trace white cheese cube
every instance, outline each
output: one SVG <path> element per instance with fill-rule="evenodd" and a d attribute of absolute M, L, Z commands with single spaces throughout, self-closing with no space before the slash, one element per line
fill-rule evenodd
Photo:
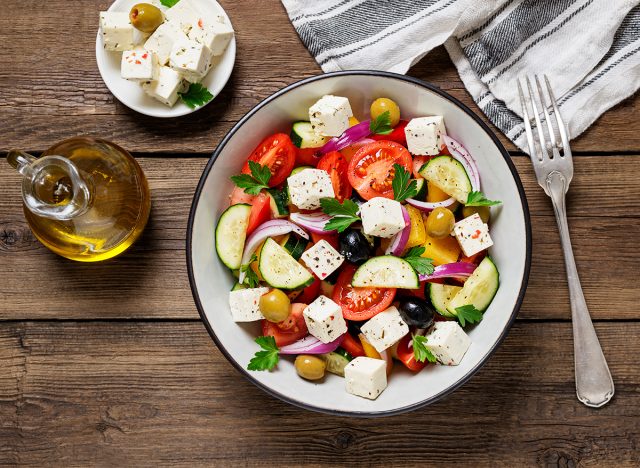
<path fill-rule="evenodd" d="M 103 46 L 106 50 L 113 51 L 124 51 L 134 48 L 134 28 L 130 21 L 128 12 L 100 12 L 100 28 L 103 42 Z"/>
<path fill-rule="evenodd" d="M 322 281 L 337 269 L 344 261 L 344 257 L 337 251 L 325 240 L 321 240 L 304 252 L 301 257 L 301 258 L 309 269 L 310 268 Z"/>
<path fill-rule="evenodd" d="M 166 22 L 159 26 L 144 44 L 145 49 L 155 53 L 157 55 L 160 65 L 164 65 L 168 62 L 172 50 L 175 43 L 188 41 L 189 40 L 185 33 L 174 23 Z"/>
<path fill-rule="evenodd" d="M 448 365 L 458 365 L 469 348 L 471 341 L 468 336 L 456 321 L 444 321 L 442 322 L 436 322 L 426 337 L 427 339 L 425 346 L 429 349 L 441 364 Z"/>
<path fill-rule="evenodd" d="M 199 24 L 203 24 L 205 20 L 203 14 L 198 9 L 192 0 L 181 0 L 163 13 L 165 14 L 168 21 L 178 25 L 185 34 L 186 34 Z"/>
<path fill-rule="evenodd" d="M 158 68 L 158 75 L 157 80 L 143 83 L 143 89 L 148 95 L 171 107 L 174 105 L 178 98 L 178 93 L 184 91 L 185 87 L 182 75 L 176 71 L 166 66 L 163 66 Z"/>
<path fill-rule="evenodd" d="M 404 229 L 406 225 L 401 205 L 398 201 L 393 200 L 382 197 L 376 197 L 361 205 L 360 210 L 360 215 L 362 222 L 363 230 L 366 235 L 388 238 L 393 236 Z"/>
<path fill-rule="evenodd" d="M 191 29 L 188 35 L 192 39 L 208 47 L 214 56 L 218 56 L 223 54 L 234 35 L 234 30 L 229 24 L 222 22 L 214 21 L 206 24 L 200 23 Z"/>
<path fill-rule="evenodd" d="M 156 80 L 158 76 L 159 65 L 155 53 L 139 48 L 132 50 L 124 51 L 122 55 L 121 64 L 121 74 L 122 78 L 134 81 L 149 81 Z"/>
<path fill-rule="evenodd" d="M 455 224 L 453 232 L 461 247 L 465 256 L 469 257 L 492 246 L 493 242 L 489 234 L 489 230 L 488 225 L 483 222 L 479 214 L 475 214 L 459 221 Z"/>
<path fill-rule="evenodd" d="M 258 288 L 253 288 L 231 291 L 229 295 L 229 303 L 232 319 L 236 322 L 250 322 L 260 320 L 265 318 L 260 310 L 259 303 L 261 296 L 269 292 L 269 288 L 263 287 Z"/>
<path fill-rule="evenodd" d="M 405 128 L 405 135 L 409 152 L 414 155 L 436 155 L 440 153 L 444 143 L 442 137 L 446 132 L 443 116 L 432 116 L 412 119 Z"/>
<path fill-rule="evenodd" d="M 150 34 L 142 32 L 134 27 L 133 42 L 135 47 L 139 46 L 142 47 L 143 45 L 150 36 Z"/>
<path fill-rule="evenodd" d="M 303 314 L 309 333 L 325 344 L 331 342 L 347 332 L 347 326 L 342 314 L 342 310 L 340 306 L 326 296 L 321 295 L 304 309 Z"/>
<path fill-rule="evenodd" d="M 208 71 L 211 63 L 212 53 L 206 46 L 195 41 L 189 40 L 188 41 L 175 43 L 172 49 L 169 61 L 170 67 L 181 73 L 188 82 L 199 82 L 205 75 Z"/>
<path fill-rule="evenodd" d="M 349 126 L 349 117 L 354 116 L 348 99 L 344 97 L 325 95 L 309 109 L 310 120 L 312 127 L 316 133 L 322 136 L 340 136 Z"/>
<path fill-rule="evenodd" d="M 344 367 L 346 391 L 351 394 L 374 400 L 384 391 L 387 386 L 386 361 L 379 359 L 375 359 L 361 356 L 354 359 Z"/>
<path fill-rule="evenodd" d="M 391 347 L 409 332 L 409 328 L 400 315 L 400 313 L 394 305 L 384 311 L 379 313 L 370 319 L 361 327 L 361 331 L 369 343 L 379 352 L 381 352 Z"/>
<path fill-rule="evenodd" d="M 305 169 L 287 178 L 291 203 L 301 209 L 311 210 L 320 208 L 320 199 L 326 197 L 335 197 L 333 188 L 329 174 L 326 171 L 318 169 Z"/>

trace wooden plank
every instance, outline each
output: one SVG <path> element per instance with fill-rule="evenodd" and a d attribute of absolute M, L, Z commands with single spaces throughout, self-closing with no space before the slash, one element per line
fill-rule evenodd
<path fill-rule="evenodd" d="M 154 206 L 150 223 L 141 240 L 126 254 L 109 262 L 98 264 L 79 264 L 59 258 L 42 247 L 29 231 L 20 208 L 20 179 L 7 164 L 0 166 L 2 204 L 0 208 L 0 262 L 3 266 L 4 277 L 0 287 L 0 319 L 71 318 L 197 318 L 187 278 L 184 245 L 187 217 L 194 190 L 206 160 L 199 158 L 139 158 L 150 182 Z M 636 269 L 640 256 L 636 247 L 640 241 L 640 209 L 634 199 L 640 188 L 638 180 L 631 169 L 638 163 L 639 156 L 581 157 L 576 165 L 576 174 L 571 192 L 569 209 L 574 249 L 586 297 L 594 318 L 611 319 L 640 318 L 640 311 L 637 306 L 637 286 L 628 279 Z M 570 318 L 568 294 L 558 234 L 549 201 L 536 184 L 527 158 L 518 156 L 515 160 L 526 188 L 533 217 L 534 251 L 530 284 L 520 318 Z M 42 303 L 42 296 L 47 298 L 45 308 Z M 617 298 L 612 308 L 611 296 Z"/>
<path fill-rule="evenodd" d="M 640 369 L 635 362 L 640 350 L 640 323 L 600 323 L 596 327 L 616 383 L 616 397 L 603 409 L 589 409 L 577 401 L 574 388 L 571 331 L 569 323 L 519 323 L 483 369 L 463 387 L 439 403 L 407 414 L 380 419 L 353 419 L 320 415 L 293 407 L 268 396 L 242 378 L 220 355 L 200 323 L 10 323 L 0 329 L 0 363 L 17 355 L 24 365 L 10 368 L 11 377 L 21 384 L 17 395 L 12 381 L 0 380 L 0 412 L 18 411 L 17 419 L 5 425 L 0 464 L 7 465 L 17 460 L 26 465 L 124 465 L 175 464 L 233 466 L 299 466 L 305 463 L 316 465 L 399 466 L 408 464 L 482 466 L 637 466 L 640 436 Z"/>
<path fill-rule="evenodd" d="M 98 11 L 108 7 L 110 0 L 76 3 L 63 0 L 51 0 L 44 9 L 35 2 L 8 0 L 3 3 L 6 14 L 0 17 L 0 38 L 5 46 L 0 54 L 0 125 L 3 129 L 0 139 L 0 152 L 13 147 L 22 147 L 30 151 L 42 151 L 59 139 L 82 134 L 92 134 L 112 140 L 134 151 L 145 152 L 187 152 L 210 153 L 218 142 L 237 120 L 261 100 L 294 81 L 320 73 L 320 69 L 298 38 L 279 1 L 261 2 L 259 8 L 250 0 L 222 1 L 237 31 L 238 51 L 234 72 L 228 85 L 210 106 L 188 117 L 168 120 L 149 118 L 131 111 L 116 100 L 103 83 L 96 66 L 94 50 Z M 640 151 L 640 135 L 635 124 L 639 101 L 633 97 L 606 114 L 582 137 L 573 144 L 574 151 Z M 439 86 L 481 114 L 464 88 L 454 67 L 443 48 L 438 48 L 429 54 L 408 73 Z M 499 136 L 509 149 L 516 149 L 501 135 Z M 76 44 L 74 47 L 54 47 L 55 44 Z M 25 51 L 37 51 L 38 60 Z"/>

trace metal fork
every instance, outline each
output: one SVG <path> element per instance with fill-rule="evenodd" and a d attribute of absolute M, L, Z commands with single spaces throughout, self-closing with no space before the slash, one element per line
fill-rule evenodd
<path fill-rule="evenodd" d="M 558 110 L 558 106 L 548 79 L 545 74 L 544 79 L 552 109 L 551 116 L 538 76 L 534 76 L 538 97 L 546 123 L 549 144 L 547 140 L 536 101 L 536 97 L 529 78 L 525 80 L 536 128 L 538 140 L 535 140 L 523 91 L 518 79 L 518 88 L 531 159 L 538 182 L 552 201 L 563 250 L 569 287 L 573 329 L 576 390 L 578 400 L 590 407 L 601 407 L 610 401 L 614 394 L 614 385 L 609 369 L 593 326 L 580 283 L 572 250 L 566 214 L 565 197 L 573 176 L 573 164 L 567 129 Z M 552 115 L 555 119 L 561 142 L 557 142 Z"/>

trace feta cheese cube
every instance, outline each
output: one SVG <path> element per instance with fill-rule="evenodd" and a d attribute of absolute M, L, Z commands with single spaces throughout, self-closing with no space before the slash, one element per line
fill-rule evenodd
<path fill-rule="evenodd" d="M 304 252 L 301 257 L 305 264 L 309 268 L 322 280 L 338 269 L 340 265 L 344 262 L 344 257 L 337 251 L 325 240 L 321 240 Z"/>
<path fill-rule="evenodd" d="M 109 12 L 105 11 L 100 13 L 100 27 L 104 49 L 111 51 L 124 51 L 134 48 L 134 28 L 130 21 L 128 12 Z"/>
<path fill-rule="evenodd" d="M 163 13 L 165 14 L 168 21 L 173 23 L 178 26 L 186 34 L 199 24 L 203 24 L 204 20 L 204 16 L 198 9 L 192 0 L 181 0 Z"/>
<path fill-rule="evenodd" d="M 441 149 L 444 144 L 442 137 L 446 132 L 443 116 L 432 116 L 412 119 L 405 128 L 405 134 L 407 141 L 407 146 L 410 153 L 414 155 L 436 155 L 440 153 Z"/>
<path fill-rule="evenodd" d="M 325 344 L 335 340 L 347 331 L 347 326 L 342 314 L 342 310 L 340 306 L 326 296 L 321 295 L 304 309 L 303 314 L 309 333 Z"/>
<path fill-rule="evenodd" d="M 133 81 L 151 81 L 157 79 L 159 66 L 155 53 L 139 48 L 132 50 L 124 51 L 122 55 L 121 64 L 121 77 Z"/>
<path fill-rule="evenodd" d="M 335 197 L 333 188 L 329 174 L 326 171 L 318 169 L 305 169 L 287 178 L 291 203 L 301 209 L 310 210 L 320 208 L 320 199 L 324 197 Z"/>
<path fill-rule="evenodd" d="M 231 291 L 229 295 L 229 302 L 232 319 L 236 322 L 248 322 L 260 320 L 265 318 L 260 310 L 259 303 L 261 296 L 269 292 L 269 288 L 263 287 L 258 288 L 253 288 Z"/>
<path fill-rule="evenodd" d="M 312 127 L 316 133 L 322 136 L 340 136 L 349 126 L 349 117 L 354 116 L 348 99 L 344 97 L 325 95 L 309 109 L 310 120 Z"/>
<path fill-rule="evenodd" d="M 436 322 L 430 331 L 426 336 L 427 340 L 425 345 L 438 360 L 441 364 L 448 365 L 458 365 L 469 348 L 471 341 L 468 336 L 456 321 L 445 321 L 441 322 Z"/>
<path fill-rule="evenodd" d="M 230 25 L 224 22 L 214 21 L 207 24 L 200 23 L 191 29 L 188 35 L 190 39 L 194 40 L 208 47 L 214 56 L 218 56 L 223 54 L 234 35 L 234 30 Z"/>
<path fill-rule="evenodd" d="M 393 236 L 404 229 L 406 225 L 401 205 L 398 201 L 393 200 L 382 197 L 376 197 L 361 205 L 360 210 L 360 215 L 362 222 L 363 230 L 366 235 L 388 238 Z"/>
<path fill-rule="evenodd" d="M 208 71 L 211 62 L 212 54 L 210 50 L 204 45 L 192 40 L 175 43 L 170 54 L 169 63 L 172 68 L 182 74 L 187 81 L 192 82 L 197 82 L 201 80 Z"/>
<path fill-rule="evenodd" d="M 409 328 L 400 315 L 400 313 L 394 305 L 384 311 L 379 313 L 370 319 L 361 327 L 361 331 L 369 343 L 379 352 L 381 352 L 391 347 L 409 332 Z"/>
<path fill-rule="evenodd" d="M 489 230 L 488 225 L 483 222 L 479 214 L 475 214 L 461 220 L 455 224 L 453 232 L 461 247 L 466 257 L 473 255 L 492 246 L 493 242 L 489 234 Z"/>
<path fill-rule="evenodd" d="M 143 83 L 143 89 L 148 95 L 171 107 L 174 105 L 178 98 L 178 93 L 183 91 L 185 89 L 184 82 L 182 75 L 176 71 L 166 66 L 163 66 L 158 68 L 158 75 L 157 80 Z"/>
<path fill-rule="evenodd" d="M 384 391 L 387 386 L 386 363 L 384 360 L 360 356 L 355 358 L 348 364 L 344 367 L 346 391 L 351 394 L 374 400 Z"/>
<path fill-rule="evenodd" d="M 159 26 L 144 44 L 144 48 L 149 51 L 153 52 L 157 55 L 160 65 L 164 65 L 168 62 L 172 50 L 175 43 L 188 41 L 189 40 L 185 33 L 176 24 L 169 22 L 165 22 Z"/>

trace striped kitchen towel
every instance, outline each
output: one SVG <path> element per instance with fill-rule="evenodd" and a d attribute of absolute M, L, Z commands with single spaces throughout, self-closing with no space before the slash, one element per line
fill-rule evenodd
<path fill-rule="evenodd" d="M 431 49 L 444 43 L 467 89 L 486 116 L 520 148 L 528 151 L 516 85 L 517 77 L 544 73 L 548 75 L 573 139 L 592 124 L 603 112 L 635 92 L 640 86 L 640 0 L 290 0 L 282 0 L 292 22 L 302 40 L 325 72 L 349 69 L 375 69 L 405 73 Z"/>

